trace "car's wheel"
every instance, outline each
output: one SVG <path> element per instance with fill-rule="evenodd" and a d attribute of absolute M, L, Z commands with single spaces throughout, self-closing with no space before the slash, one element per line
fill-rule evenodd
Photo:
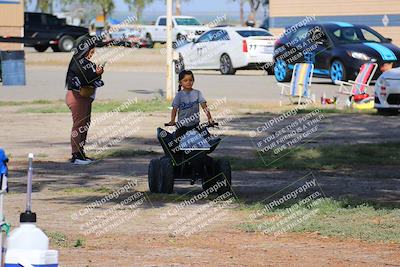
<path fill-rule="evenodd" d="M 333 61 L 330 68 L 330 77 L 333 84 L 335 84 L 336 79 L 337 80 L 342 81 L 347 81 L 347 75 L 346 70 L 343 63 L 339 60 L 337 59 Z"/>
<path fill-rule="evenodd" d="M 62 36 L 59 40 L 58 46 L 60 51 L 63 52 L 70 52 L 75 46 L 75 39 L 73 37 L 66 35 L 64 36 Z"/>
<path fill-rule="evenodd" d="M 215 178 L 214 176 L 215 183 L 220 182 L 224 183 L 224 185 L 219 187 L 216 192 L 220 195 L 232 190 L 231 189 L 232 182 L 231 179 L 231 167 L 229 161 L 220 159 L 215 161 Z"/>
<path fill-rule="evenodd" d="M 42 45 L 38 45 L 34 46 L 34 49 L 38 52 L 45 52 L 48 48 L 50 46 Z"/>
<path fill-rule="evenodd" d="M 154 47 L 154 43 L 150 34 L 149 33 L 147 34 L 146 35 L 147 48 L 152 48 Z"/>
<path fill-rule="evenodd" d="M 155 193 L 159 193 L 159 189 L 158 189 L 160 177 L 160 159 L 152 159 L 150 162 L 148 169 L 148 183 L 150 192 Z"/>
<path fill-rule="evenodd" d="M 274 65 L 274 73 L 275 77 L 278 82 L 287 82 L 291 80 L 291 72 L 288 67 L 285 61 L 281 59 L 277 59 Z"/>
<path fill-rule="evenodd" d="M 160 193 L 163 193 L 170 194 L 173 192 L 174 182 L 174 175 L 172 162 L 170 158 L 166 157 L 161 159 L 160 164 L 160 177 L 158 187 Z"/>
<path fill-rule="evenodd" d="M 233 75 L 237 72 L 236 71 L 233 67 L 232 61 L 231 60 L 228 54 L 223 54 L 220 59 L 220 70 L 221 74 L 226 75 Z"/>

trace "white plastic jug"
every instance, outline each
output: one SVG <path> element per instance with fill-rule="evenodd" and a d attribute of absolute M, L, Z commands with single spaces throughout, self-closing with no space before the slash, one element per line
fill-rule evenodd
<path fill-rule="evenodd" d="M 45 233 L 33 223 L 21 223 L 20 227 L 11 232 L 10 236 L 7 240 L 7 250 L 5 260 L 5 267 L 12 267 L 21 266 L 26 267 L 36 266 L 45 267 L 58 267 L 58 252 L 54 250 L 48 250 L 49 240 Z"/>
<path fill-rule="evenodd" d="M 49 240 L 45 233 L 36 226 L 36 214 L 30 210 L 32 202 L 31 196 L 32 192 L 32 183 L 33 169 L 32 165 L 33 159 L 33 154 L 29 154 L 29 167 L 28 172 L 27 195 L 26 211 L 20 214 L 20 227 L 13 230 L 7 240 L 6 246 L 5 265 L 7 267 L 58 267 L 58 252 L 54 250 L 48 250 L 49 246 Z"/>
<path fill-rule="evenodd" d="M 12 231 L 9 238 L 7 240 L 7 249 L 25 249 L 29 250 L 32 249 L 43 250 L 47 250 L 49 246 L 49 242 L 48 238 L 42 230 L 37 227 L 34 223 L 21 223 L 20 227 Z"/>

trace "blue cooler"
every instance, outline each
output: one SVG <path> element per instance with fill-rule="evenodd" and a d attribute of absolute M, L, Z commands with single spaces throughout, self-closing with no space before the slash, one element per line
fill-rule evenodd
<path fill-rule="evenodd" d="M 20 85 L 26 85 L 25 61 L 25 56 L 24 51 L 20 50 L 21 51 L 1 51 L 1 59 L 2 81 L 4 86 Z"/>

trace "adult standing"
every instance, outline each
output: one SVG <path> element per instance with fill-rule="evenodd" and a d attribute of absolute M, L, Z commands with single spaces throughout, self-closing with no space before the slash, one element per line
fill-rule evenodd
<path fill-rule="evenodd" d="M 78 44 L 76 49 L 74 49 L 74 54 L 70 62 L 67 73 L 66 82 L 67 93 L 66 96 L 66 103 L 72 114 L 73 124 L 71 132 L 71 144 L 72 154 L 71 163 L 79 165 L 86 165 L 91 163 L 94 161 L 87 157 L 84 151 L 84 145 L 85 145 L 90 124 L 92 103 L 95 98 L 96 90 L 99 87 L 103 86 L 104 84 L 101 78 L 104 71 L 104 64 L 98 66 L 90 60 L 93 56 L 95 52 L 95 43 L 90 39 L 84 39 Z"/>

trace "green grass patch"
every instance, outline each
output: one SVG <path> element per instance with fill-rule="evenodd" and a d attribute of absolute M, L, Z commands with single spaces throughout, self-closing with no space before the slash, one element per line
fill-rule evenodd
<path fill-rule="evenodd" d="M 80 238 L 76 240 L 73 246 L 73 247 L 77 248 L 82 247 L 84 247 L 85 243 L 85 240 Z"/>
<path fill-rule="evenodd" d="M 84 247 L 85 241 L 85 239 L 81 238 L 76 239 L 78 240 L 70 240 L 64 233 L 58 232 L 49 232 L 45 231 L 45 233 L 49 238 L 50 243 L 60 248 L 66 248 L 70 247 L 77 248 Z"/>
<path fill-rule="evenodd" d="M 59 100 L 55 101 L 45 100 L 34 100 L 32 101 L 0 101 L 0 107 L 9 106 L 16 106 L 33 105 L 39 105 L 50 104 L 54 104 L 57 102 L 61 103 L 63 101 Z"/>
<path fill-rule="evenodd" d="M 125 158 L 143 156 L 154 155 L 158 155 L 159 153 L 154 151 L 148 150 L 143 150 L 125 149 L 111 149 L 95 155 L 94 157 L 98 159 L 111 158 Z"/>
<path fill-rule="evenodd" d="M 68 239 L 66 235 L 60 232 L 46 232 L 46 234 L 49 238 L 51 243 L 52 243 L 59 247 L 68 247 Z"/>
<path fill-rule="evenodd" d="M 95 113 L 104 113 L 119 110 L 119 112 L 147 112 L 168 111 L 168 107 L 170 106 L 170 103 L 163 99 L 159 98 L 157 98 L 150 100 L 139 100 L 128 105 L 126 101 L 117 101 L 113 100 L 103 101 L 93 101 L 92 112 Z M 66 104 L 62 102 L 50 102 L 48 103 L 41 103 L 43 104 L 47 104 L 46 106 L 32 107 L 24 107 L 18 110 L 19 113 L 69 113 L 70 111 Z"/>
<path fill-rule="evenodd" d="M 305 220 L 299 223 L 295 224 L 287 231 L 301 233 L 312 232 L 316 232 L 324 236 L 357 239 L 375 242 L 379 241 L 400 243 L 400 210 L 399 208 L 375 207 L 369 204 L 361 204 L 355 205 L 345 200 L 339 201 L 331 199 L 324 199 L 316 208 L 316 212 Z M 278 209 L 271 212 L 265 213 L 264 216 L 253 221 L 244 223 L 237 226 L 240 229 L 247 232 L 256 232 L 266 230 L 265 225 L 270 225 L 271 219 L 285 211 L 285 209 Z M 289 211 L 286 216 L 279 218 L 273 222 L 275 225 L 291 214 Z M 296 219 L 297 217 L 292 220 L 285 222 L 288 224 Z M 251 206 L 250 211 L 254 211 L 254 206 Z M 258 203 L 259 208 L 263 205 Z"/>
<path fill-rule="evenodd" d="M 346 108 L 342 109 L 332 108 L 326 108 L 314 107 L 316 108 L 299 109 L 297 113 L 298 114 L 308 114 L 316 110 L 317 109 L 323 114 L 377 114 L 377 110 L 375 109 L 369 109 L 361 110 Z M 285 111 L 290 111 L 288 110 L 287 110 Z"/>
<path fill-rule="evenodd" d="M 39 107 L 28 107 L 22 108 L 17 111 L 19 113 L 41 113 L 45 114 L 50 113 L 65 113 L 70 112 L 67 106 L 64 105 L 60 103 L 59 105 L 54 105 Z"/>
<path fill-rule="evenodd" d="M 233 170 L 268 169 L 317 169 L 330 170 L 340 168 L 355 168 L 359 166 L 378 165 L 400 165 L 400 143 L 394 142 L 392 143 L 366 144 L 338 145 L 333 145 L 321 146 L 313 148 L 312 147 L 300 146 L 290 150 L 286 150 L 277 155 L 270 153 L 257 153 L 258 158 L 249 159 L 245 159 L 233 157 L 226 157 L 225 159 L 230 160 Z M 264 161 L 260 158 L 263 157 Z"/>

